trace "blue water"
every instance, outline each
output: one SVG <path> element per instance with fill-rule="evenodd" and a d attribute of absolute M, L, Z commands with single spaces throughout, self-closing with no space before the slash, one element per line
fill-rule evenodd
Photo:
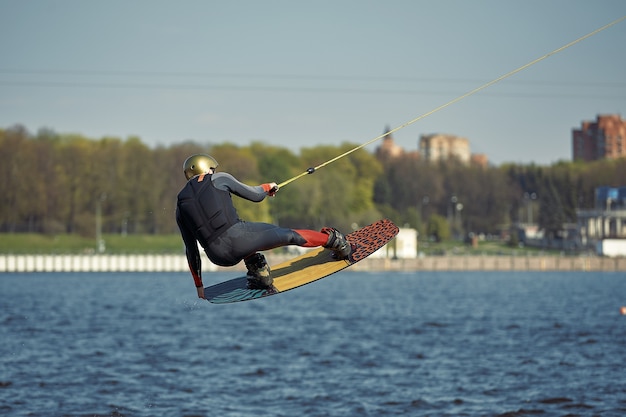
<path fill-rule="evenodd" d="M 275 297 L 229 305 L 213 305 L 196 298 L 191 277 L 186 274 L 0 274 L 0 415 L 15 416 L 429 416 L 626 416 L 626 317 L 619 314 L 620 306 L 626 305 L 626 275 L 615 273 L 365 273 L 348 271 Z M 234 276 L 234 274 L 206 275 L 206 285 Z"/>

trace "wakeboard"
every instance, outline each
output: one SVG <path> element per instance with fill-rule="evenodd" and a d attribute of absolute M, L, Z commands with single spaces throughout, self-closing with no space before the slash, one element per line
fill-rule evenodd
<path fill-rule="evenodd" d="M 250 283 L 245 276 L 229 280 L 209 287 L 205 287 L 204 291 L 205 299 L 212 303 L 222 304 L 252 300 L 273 295 L 299 287 L 321 279 L 344 269 L 367 257 L 388 243 L 399 231 L 398 227 L 390 220 L 384 219 L 350 233 L 346 237 L 352 247 L 352 253 L 348 259 L 338 260 L 333 257 L 333 252 L 324 248 L 317 248 L 295 258 L 271 267 L 272 286 L 260 288 Z"/>

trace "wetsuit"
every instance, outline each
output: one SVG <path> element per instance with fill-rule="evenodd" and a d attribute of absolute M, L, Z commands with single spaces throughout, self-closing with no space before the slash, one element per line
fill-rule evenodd
<path fill-rule="evenodd" d="M 176 218 L 185 246 L 189 267 L 197 287 L 202 287 L 201 272 L 201 261 L 198 244 L 200 244 L 209 258 L 214 264 L 222 266 L 232 266 L 257 252 L 282 246 L 295 245 L 306 247 L 323 246 L 327 241 L 329 235 L 316 231 L 285 228 L 266 223 L 248 222 L 239 219 L 231 199 L 231 194 L 255 202 L 261 202 L 270 190 L 270 185 L 249 186 L 240 182 L 228 173 L 201 174 L 190 179 L 178 195 Z"/>

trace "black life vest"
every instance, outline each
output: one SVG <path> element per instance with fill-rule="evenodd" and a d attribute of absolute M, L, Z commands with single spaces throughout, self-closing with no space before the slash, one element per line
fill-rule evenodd
<path fill-rule="evenodd" d="M 177 207 L 181 221 L 194 233 L 196 240 L 205 248 L 218 237 L 233 225 L 237 223 L 239 219 L 230 194 L 228 191 L 219 190 L 213 186 L 211 175 L 205 174 L 191 178 L 178 195 Z"/>

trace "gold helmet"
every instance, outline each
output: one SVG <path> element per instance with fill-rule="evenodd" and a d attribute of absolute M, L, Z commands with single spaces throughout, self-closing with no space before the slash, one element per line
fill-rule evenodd
<path fill-rule="evenodd" d="M 183 165 L 184 174 L 187 180 L 192 178 L 197 175 L 203 174 L 207 174 L 210 169 L 215 169 L 218 165 L 217 161 L 212 157 L 208 155 L 204 154 L 198 154 L 190 156 L 186 159 Z"/>

